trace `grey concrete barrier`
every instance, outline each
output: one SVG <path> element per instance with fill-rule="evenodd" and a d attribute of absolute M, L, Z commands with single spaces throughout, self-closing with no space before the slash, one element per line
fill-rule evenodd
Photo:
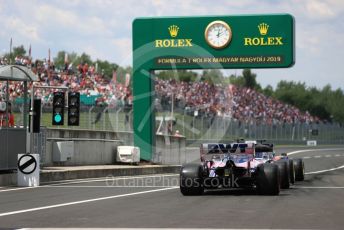
<path fill-rule="evenodd" d="M 156 174 L 179 173 L 181 165 L 157 165 L 135 166 L 112 166 L 108 165 L 106 166 L 90 166 L 82 168 L 68 167 L 66 169 L 62 169 L 62 167 L 54 167 L 46 169 L 41 170 L 40 177 L 40 183 L 43 184 L 65 180 L 81 179 L 92 178 L 96 178 L 112 176 L 114 177 L 123 176 L 145 175 Z M 13 186 L 17 184 L 17 177 L 16 173 L 9 173 L 7 174 L 0 174 L 0 186 Z"/>

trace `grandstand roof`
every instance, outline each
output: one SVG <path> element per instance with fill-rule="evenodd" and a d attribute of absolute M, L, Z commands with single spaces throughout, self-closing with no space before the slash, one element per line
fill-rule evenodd
<path fill-rule="evenodd" d="M 1 65 L 0 68 L 0 80 L 19 81 L 37 81 L 39 80 L 37 75 L 34 74 L 30 69 L 25 66 L 17 65 Z"/>

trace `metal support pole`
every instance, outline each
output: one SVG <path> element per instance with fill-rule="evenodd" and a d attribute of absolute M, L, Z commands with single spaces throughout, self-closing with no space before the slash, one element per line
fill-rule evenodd
<path fill-rule="evenodd" d="M 108 110 L 108 107 L 106 107 L 103 111 L 103 116 L 102 114 L 103 118 L 103 130 L 105 130 L 105 126 L 106 120 L 105 114 Z"/>
<path fill-rule="evenodd" d="M 9 112 L 8 108 L 9 100 L 9 81 L 7 78 L 6 83 L 6 120 L 5 122 L 7 123 L 5 123 L 8 128 L 9 126 L 9 117 L 8 112 Z M 13 75 L 12 68 L 11 71 L 12 73 L 11 74 Z"/>
<path fill-rule="evenodd" d="M 89 123 L 89 129 L 91 129 L 92 122 L 91 119 L 92 118 L 91 113 L 94 108 L 94 106 L 93 106 L 89 109 L 88 113 Z"/>
<path fill-rule="evenodd" d="M 172 118 L 171 122 L 172 120 L 171 125 L 171 130 L 173 130 L 173 123 L 174 109 L 174 95 L 172 91 L 171 100 L 172 98 L 171 107 L 171 120 Z"/>
<path fill-rule="evenodd" d="M 129 130 L 127 131 L 133 131 L 133 127 L 132 122 L 133 122 L 132 115 L 133 117 L 132 113 L 133 115 L 133 109 L 131 109 L 129 113 Z"/>
<path fill-rule="evenodd" d="M 23 109 L 24 107 L 23 112 L 23 124 L 24 128 L 27 128 L 28 126 L 28 119 L 27 115 L 29 111 L 27 103 L 27 95 L 28 97 L 27 91 L 28 87 L 27 89 L 27 81 L 24 81 L 24 104 Z"/>
<path fill-rule="evenodd" d="M 116 112 L 116 131 L 119 131 L 118 126 L 119 128 L 119 112 L 123 109 L 121 108 L 117 110 L 119 111 Z"/>
<path fill-rule="evenodd" d="M 31 95 L 30 108 L 29 114 L 30 116 L 30 137 L 29 135 L 30 139 L 29 146 L 30 154 L 34 153 L 33 152 L 33 114 L 34 98 L 34 85 L 32 85 Z"/>
<path fill-rule="evenodd" d="M 195 116 L 193 116 L 193 126 L 192 127 L 193 139 L 195 139 L 195 130 L 194 132 L 195 128 L 194 125 L 195 127 Z"/>
<path fill-rule="evenodd" d="M 184 109 L 183 120 L 183 135 L 186 136 L 185 129 L 185 111 Z"/>

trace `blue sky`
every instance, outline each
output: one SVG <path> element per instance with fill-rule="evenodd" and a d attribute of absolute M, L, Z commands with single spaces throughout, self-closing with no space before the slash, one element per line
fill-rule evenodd
<path fill-rule="evenodd" d="M 69 52 L 85 53 L 90 54 L 93 59 L 97 58 L 114 62 L 123 66 L 131 65 L 131 23 L 135 17 L 156 16 L 220 15 L 280 13 L 291 13 L 296 19 L 296 63 L 294 67 L 287 69 L 273 69 L 253 70 L 258 76 L 258 80 L 264 87 L 268 84 L 275 86 L 281 80 L 306 82 L 308 86 L 322 87 L 329 83 L 334 89 L 339 88 L 344 89 L 344 61 L 344 0 L 287 0 L 283 1 L 273 0 L 176 0 L 127 0 L 123 1 L 101 0 L 54 0 L 50 1 L 30 0 L 0 0 L 0 19 L 2 27 L 0 31 L 0 55 L 9 51 L 9 43 L 11 36 L 13 40 L 13 46 L 23 45 L 28 50 L 30 43 L 32 47 L 32 55 L 34 59 L 47 57 L 49 47 L 53 57 L 61 50 Z M 238 73 L 242 70 L 225 70 L 225 74 Z"/>

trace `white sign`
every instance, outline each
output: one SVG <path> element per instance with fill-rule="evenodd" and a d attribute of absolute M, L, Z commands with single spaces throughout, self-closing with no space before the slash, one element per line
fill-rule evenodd
<path fill-rule="evenodd" d="M 315 140 L 308 140 L 307 142 L 307 146 L 317 146 L 317 141 Z"/>
<path fill-rule="evenodd" d="M 34 187 L 39 186 L 40 180 L 39 158 L 39 154 L 18 154 L 18 158 L 17 167 L 18 170 L 17 175 L 17 184 L 18 186 L 27 187 Z"/>

